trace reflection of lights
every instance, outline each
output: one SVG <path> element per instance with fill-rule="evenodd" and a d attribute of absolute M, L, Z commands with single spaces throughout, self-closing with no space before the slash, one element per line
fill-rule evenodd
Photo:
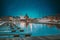
<path fill-rule="evenodd" d="M 40 27 L 41 29 L 43 26 L 43 24 L 33 24 L 34 28 Z"/>
<path fill-rule="evenodd" d="M 20 25 L 20 27 L 24 28 L 26 24 L 25 22 L 21 22 Z"/>
<path fill-rule="evenodd" d="M 38 26 L 35 24 L 32 25 L 36 28 Z"/>
<path fill-rule="evenodd" d="M 43 25 L 43 24 L 39 24 L 39 25 L 42 29 Z"/>
<path fill-rule="evenodd" d="M 29 24 L 30 26 L 32 32 L 32 23 Z"/>

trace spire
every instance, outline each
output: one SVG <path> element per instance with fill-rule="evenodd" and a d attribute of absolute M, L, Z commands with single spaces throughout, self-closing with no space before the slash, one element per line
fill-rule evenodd
<path fill-rule="evenodd" d="M 29 17 L 26 12 L 25 18 L 29 18 Z"/>

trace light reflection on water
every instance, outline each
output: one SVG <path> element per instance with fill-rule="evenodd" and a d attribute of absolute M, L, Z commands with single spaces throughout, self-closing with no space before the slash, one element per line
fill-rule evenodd
<path fill-rule="evenodd" d="M 44 24 L 33 24 L 32 27 L 32 31 L 29 29 L 31 29 L 29 25 L 27 31 L 25 28 L 25 32 L 29 32 L 28 33 L 30 32 L 32 35 L 33 36 L 48 36 L 49 35 L 60 34 L 60 29 L 59 29 L 55 26 L 49 27 L 48 25 Z"/>
<path fill-rule="evenodd" d="M 28 34 L 29 33 L 29 34 L 32 34 L 31 36 L 48 36 L 48 35 L 55 35 L 55 34 L 60 34 L 60 29 L 56 28 L 56 26 L 49 27 L 48 25 L 45 24 L 34 24 L 32 25 L 32 28 L 30 27 L 30 25 L 28 25 L 28 27 L 26 28 L 25 26 L 24 28 L 21 28 L 21 30 L 24 30 L 24 32 L 21 32 L 19 30 L 16 30 L 17 31 L 17 33 L 20 33 L 21 34 L 23 33 L 24 35 L 22 35 L 24 37 L 25 34 Z M 18 25 L 18 27 L 22 27 L 22 26 L 20 26 L 20 24 L 17 24 Z M 9 28 L 6 28 L 4 30 Z M 0 29 L 1 31 L 2 29 Z M 32 30 L 31 30 L 32 29 Z M 12 32 L 11 33 L 12 33 Z"/>

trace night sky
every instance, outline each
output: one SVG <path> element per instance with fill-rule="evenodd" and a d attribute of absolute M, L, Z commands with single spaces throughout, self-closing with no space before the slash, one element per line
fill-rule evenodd
<path fill-rule="evenodd" d="M 37 18 L 35 17 L 39 18 L 44 16 L 55 15 L 56 14 L 60 14 L 60 1 L 58 0 L 0 0 L 0 5 L 1 3 L 0 10 L 1 8 L 0 15 L 1 16 L 16 16 L 25 15 L 27 13 L 30 17 Z"/>

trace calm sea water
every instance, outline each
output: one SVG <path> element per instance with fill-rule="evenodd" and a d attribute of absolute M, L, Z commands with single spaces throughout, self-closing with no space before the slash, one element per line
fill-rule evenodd
<path fill-rule="evenodd" d="M 15 28 L 16 31 L 15 33 L 18 33 L 19 35 L 23 34 L 21 37 L 24 37 L 25 34 L 31 34 L 31 36 L 49 36 L 49 35 L 57 35 L 57 34 L 60 34 L 60 29 L 57 28 L 57 27 L 54 25 L 55 26 L 49 27 L 48 25 L 45 24 L 32 24 L 32 27 L 29 24 L 27 28 L 26 27 L 22 27 L 22 26 L 18 25 L 18 27 L 21 27 L 21 29 L 20 30 L 18 30 Z M 2 28 L 0 27 L 0 31 L 2 30 L 5 31 L 6 30 L 6 31 L 11 31 L 11 30 L 9 26 L 7 27 L 7 26 L 2 27 Z M 24 30 L 24 32 L 20 32 L 20 30 Z M 13 32 L 5 32 L 5 33 L 13 33 Z M 2 32 L 3 34 L 4 32 Z M 1 33 L 1 32 L 0 33 Z"/>

